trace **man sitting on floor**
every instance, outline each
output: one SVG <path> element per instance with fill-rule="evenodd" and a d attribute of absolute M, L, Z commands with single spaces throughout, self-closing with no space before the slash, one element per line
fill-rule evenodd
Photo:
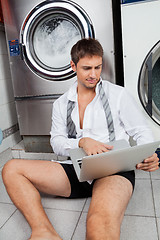
<path fill-rule="evenodd" d="M 128 140 L 130 135 L 139 144 L 147 143 L 153 141 L 153 137 L 151 131 L 146 124 L 133 99 L 124 88 L 101 79 L 103 49 L 99 42 L 94 39 L 82 39 L 75 44 L 71 51 L 71 67 L 77 74 L 77 80 L 66 93 L 54 102 L 53 106 L 51 136 L 51 144 L 55 153 L 59 155 L 69 156 L 69 149 L 79 147 L 83 148 L 88 155 L 101 153 L 109 151 L 113 147 L 105 143 L 110 141 L 122 139 Z M 79 182 L 70 159 L 63 162 L 29 160 L 21 160 L 13 159 L 6 164 L 3 169 L 3 180 L 9 195 L 15 205 L 22 213 L 30 225 L 32 230 L 31 240 L 57 240 L 61 238 L 51 224 L 42 206 L 39 191 L 49 194 L 70 198 L 91 197 L 91 202 L 87 216 L 86 237 L 87 240 L 116 240 L 120 239 L 120 228 L 126 208 L 133 192 L 135 180 L 135 175 L 134 171 L 122 172 L 95 180 L 93 180 L 91 184 L 87 182 Z M 137 168 L 145 171 L 155 171 L 158 167 L 158 159 L 156 154 L 154 154 L 142 163 L 137 165 Z M 128 161 L 130 160 L 128 155 Z"/>

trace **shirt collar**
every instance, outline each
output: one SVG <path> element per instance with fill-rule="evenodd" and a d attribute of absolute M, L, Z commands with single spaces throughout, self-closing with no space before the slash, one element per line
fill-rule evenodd
<path fill-rule="evenodd" d="M 100 79 L 96 86 L 95 92 L 96 90 L 96 95 L 100 94 L 99 93 L 99 86 L 102 81 L 102 80 L 101 76 Z"/>
<path fill-rule="evenodd" d="M 68 100 L 75 102 L 77 102 L 77 79 L 70 88 L 68 92 L 68 97 L 67 95 Z M 96 86 L 95 92 L 96 90 L 96 95 L 99 94 L 99 87 L 98 87 L 101 82 L 102 82 L 102 78 L 100 76 L 100 79 Z"/>
<path fill-rule="evenodd" d="M 73 84 L 68 91 L 68 97 L 67 95 L 68 99 L 68 100 L 72 101 L 77 102 L 77 79 Z"/>

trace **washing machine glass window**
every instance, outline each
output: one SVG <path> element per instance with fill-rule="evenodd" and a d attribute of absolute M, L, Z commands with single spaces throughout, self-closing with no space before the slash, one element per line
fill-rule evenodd
<path fill-rule="evenodd" d="M 33 37 L 33 42 L 30 43 L 33 44 L 33 51 L 32 53 L 35 60 L 42 68 L 50 70 L 51 69 L 60 70 L 68 66 L 68 65 L 70 61 L 70 57 L 68 53 L 75 42 L 77 42 L 80 38 L 81 40 L 81 33 L 77 26 L 71 21 L 70 21 L 62 16 L 62 17 L 51 16 L 44 19 L 39 23 L 34 32 Z"/>
<path fill-rule="evenodd" d="M 45 79 L 52 80 L 65 80 L 69 79 L 75 75 L 71 68 L 70 63 L 70 52 L 72 45 L 82 38 L 95 37 L 93 26 L 91 21 L 89 17 L 85 11 L 78 5 L 71 1 L 61 1 L 47 1 L 43 2 L 34 8 L 28 15 L 24 21 L 21 32 L 22 56 L 29 68 L 36 74 L 40 76 Z"/>
<path fill-rule="evenodd" d="M 142 66 L 139 78 L 138 87 L 139 96 L 143 106 L 149 115 L 156 123 L 160 125 L 160 42 L 158 42 L 151 50 L 147 56 Z"/>

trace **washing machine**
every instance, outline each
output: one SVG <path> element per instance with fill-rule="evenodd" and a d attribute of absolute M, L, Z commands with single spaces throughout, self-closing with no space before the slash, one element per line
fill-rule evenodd
<path fill-rule="evenodd" d="M 102 75 L 103 78 L 115 82 L 114 55 L 113 21 L 112 14 L 112 4 L 111 0 L 102 0 L 99 2 L 96 0 L 77 0 L 73 1 L 67 0 L 48 0 L 44 1 L 38 0 L 1 0 L 5 25 L 6 35 L 8 45 L 10 65 L 19 124 L 20 132 L 24 139 L 32 137 L 33 141 L 29 140 L 32 146 L 35 141 L 35 136 L 48 136 L 51 128 L 51 115 L 53 102 L 71 86 L 76 79 L 76 77 L 70 66 L 70 50 L 73 44 L 80 39 L 89 37 L 98 39 L 104 48 L 104 60 Z"/>
<path fill-rule="evenodd" d="M 160 16 L 159 12 L 160 8 L 160 0 L 149 1 L 141 0 L 122 0 L 121 5 L 122 31 L 123 54 L 124 72 L 124 83 L 126 87 L 131 93 L 135 98 L 146 120 L 152 129 L 156 140 L 160 140 L 160 29 L 159 25 L 160 21 Z"/>

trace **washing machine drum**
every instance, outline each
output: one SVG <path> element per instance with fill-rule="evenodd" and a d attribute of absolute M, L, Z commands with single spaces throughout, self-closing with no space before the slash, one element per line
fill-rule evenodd
<path fill-rule="evenodd" d="M 138 86 L 138 91 L 141 102 L 144 108 L 151 118 L 159 125 L 160 125 L 160 42 L 159 40 L 147 55 L 142 66 L 139 77 Z"/>
<path fill-rule="evenodd" d="M 72 70 L 70 64 L 70 51 L 72 46 L 80 39 L 89 37 L 94 38 L 94 31 L 92 23 L 89 17 L 85 11 L 78 5 L 71 1 L 45 1 L 35 7 L 28 15 L 24 21 L 21 31 L 21 37 L 22 55 L 25 62 L 32 71 L 39 76 L 45 79 L 58 81 L 72 78 L 75 74 Z"/>

